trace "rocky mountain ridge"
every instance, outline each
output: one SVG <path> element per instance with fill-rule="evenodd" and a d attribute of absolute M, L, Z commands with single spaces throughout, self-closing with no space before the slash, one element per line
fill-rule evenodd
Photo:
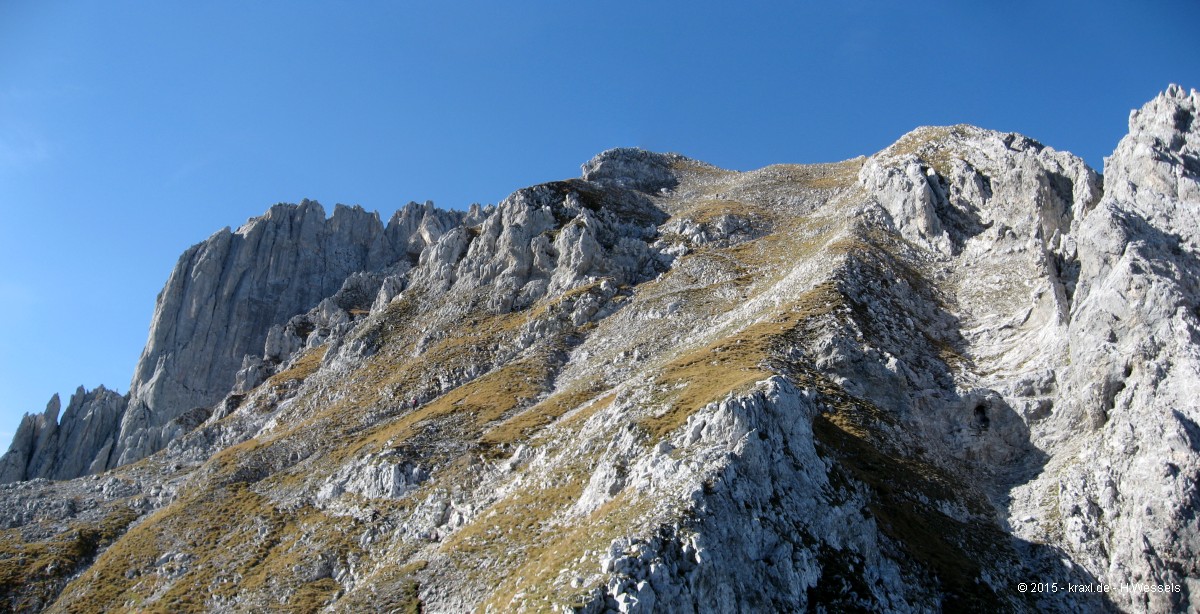
<path fill-rule="evenodd" d="M 1021 136 L 966 126 L 919 128 L 872 157 L 825 165 L 778 165 L 739 174 L 676 155 L 623 149 L 606 151 L 584 165 L 582 177 L 520 189 L 497 206 L 453 213 L 410 203 L 384 226 L 376 215 L 340 205 L 328 219 L 318 204 L 279 205 L 235 231 L 225 229 L 184 253 L 158 300 L 149 340 L 126 398 L 103 389 L 76 392 L 60 422 L 57 396 L 43 414 L 27 416 L 1 464 L 0 585 L 12 609 L 391 611 L 784 611 L 806 609 L 904 611 L 1174 611 L 1187 608 L 1200 588 L 1195 510 L 1200 499 L 1200 363 L 1196 224 L 1200 203 L 1200 95 L 1173 86 L 1135 113 L 1102 178 L 1079 159 Z M 1019 582 L 1170 586 L 1174 590 L 1071 593 L 1017 590 Z"/>

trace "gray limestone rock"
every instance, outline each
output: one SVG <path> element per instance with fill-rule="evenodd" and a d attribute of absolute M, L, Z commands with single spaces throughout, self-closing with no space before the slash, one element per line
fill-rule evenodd
<path fill-rule="evenodd" d="M 1123 586 L 1140 583 L 1181 587 L 1181 592 L 1114 593 L 1114 604 L 1135 611 L 1172 611 L 1189 602 L 1197 590 L 1196 490 L 1188 485 L 1200 482 L 1200 446 L 1195 446 L 1200 394 L 1198 217 L 1200 198 L 1196 171 L 1200 139 L 1193 121 L 1199 97 L 1174 86 L 1130 116 L 1130 131 L 1107 162 L 1101 191 L 1099 177 L 1078 160 L 1024 138 L 965 127 L 919 129 L 866 163 L 859 175 L 899 234 L 946 265 L 932 265 L 946 311 L 933 320 L 957 334 L 943 340 L 972 364 L 954 375 L 954 388 L 938 393 L 922 384 L 907 406 L 895 391 L 909 389 L 903 377 L 872 374 L 872 352 L 846 351 L 834 363 L 849 382 L 890 382 L 862 390 L 876 402 L 898 408 L 925 438 L 919 445 L 942 441 L 946 462 L 975 464 L 974 474 L 988 477 L 1016 535 L 1031 541 L 1055 543 L 1098 580 Z M 907 289 L 889 298 L 873 283 L 852 292 L 870 314 L 905 313 L 918 322 L 920 294 Z M 881 354 L 917 366 L 910 348 L 920 341 L 873 316 L 870 326 Z M 985 404 L 971 399 L 981 392 L 989 399 Z"/>
<path fill-rule="evenodd" d="M 660 262 L 649 244 L 658 234 L 657 226 L 668 217 L 642 194 L 618 187 L 605 189 L 588 182 L 575 180 L 545 184 L 519 190 L 507 198 L 476 227 L 459 227 L 445 234 L 424 253 L 409 278 L 411 285 L 429 291 L 434 298 L 446 293 L 484 302 L 490 311 L 502 312 L 526 307 L 545 295 L 563 292 L 580 285 L 608 277 L 619 284 L 632 283 L 656 273 Z"/>
<path fill-rule="evenodd" d="M 677 185 L 678 181 L 672 169 L 673 164 L 685 158 L 676 154 L 661 154 L 635 148 L 616 148 L 604 151 L 582 165 L 582 175 L 585 180 L 647 192 L 656 192 L 673 188 Z"/>
<path fill-rule="evenodd" d="M 236 231 L 225 229 L 184 253 L 158 298 L 148 341 L 134 373 L 129 408 L 122 423 L 110 467 L 134 461 L 166 446 L 160 427 L 186 411 L 214 404 L 232 389 L 245 355 L 260 354 L 272 326 L 284 323 L 337 291 L 352 273 L 382 269 L 394 262 L 408 247 L 397 243 L 398 232 L 390 239 L 377 215 L 355 207 L 337 206 L 329 219 L 320 204 L 307 200 L 298 205 L 275 205 L 262 217 L 252 219 Z"/>
<path fill-rule="evenodd" d="M 204 594 L 231 571 L 189 549 L 196 531 L 238 532 L 238 552 L 270 558 L 289 540 L 280 582 L 211 598 L 209 609 L 270 609 L 291 599 L 286 582 L 319 583 L 331 608 L 370 609 L 379 595 L 410 594 L 425 610 L 728 611 L 1183 611 L 1200 595 L 1200 404 L 1200 124 L 1200 95 L 1173 87 L 1135 113 L 1102 178 L 1079 159 L 1019 135 L 965 126 L 919 128 L 875 156 L 829 165 L 781 165 L 746 173 L 724 171 L 678 156 L 623 149 L 606 151 L 584 165 L 583 178 L 522 188 L 496 206 L 455 214 L 409 203 L 385 226 L 362 210 L 338 208 L 329 220 L 315 203 L 278 207 L 235 232 L 226 229 L 185 254 L 161 297 L 129 400 L 106 390 L 76 392 L 60 423 L 57 397 L 42 414 L 26 417 L 0 467 L 3 492 L 0 519 L 29 533 L 124 496 L 139 510 L 172 508 L 139 532 L 149 551 L 96 563 L 153 599 L 186 586 Z M 1077 594 L 1016 591 L 1019 582 L 1172 586 L 1179 590 Z M 250 506 L 236 528 L 191 517 L 191 509 L 230 494 Z M 47 482 L 117 465 L 165 448 L 146 462 L 123 466 L 102 482 Z M 78 607 L 93 595 L 87 570 L 55 607 Z"/>
<path fill-rule="evenodd" d="M 411 263 L 415 263 L 426 246 L 433 244 L 449 230 L 463 223 L 465 215 L 461 212 L 441 210 L 435 207 L 432 202 L 426 201 L 422 206 L 411 202 L 393 214 L 388 223 L 386 234 L 393 243 L 401 248 Z M 471 215 L 480 215 L 477 205 Z"/>
<path fill-rule="evenodd" d="M 0 458 L 0 483 L 8 483 L 28 479 L 30 463 L 43 464 L 43 459 L 35 455 L 44 448 L 46 438 L 57 430 L 57 421 L 61 405 L 59 397 L 56 393 L 51 398 L 42 414 L 25 414 L 5 455 Z"/>
<path fill-rule="evenodd" d="M 272 365 L 285 361 L 298 350 L 324 342 L 332 329 L 370 311 L 386 276 L 400 278 L 426 247 L 463 221 L 464 214 L 411 203 L 396 213 L 385 228 L 377 216 L 358 207 L 336 206 L 330 218 L 318 203 L 306 200 L 298 205 L 279 204 L 235 231 L 226 228 L 184 252 L 158 298 L 148 340 L 134 374 L 127 408 L 109 400 L 103 413 L 88 417 L 87 426 L 74 424 L 86 414 L 69 408 L 62 421 L 63 441 L 81 445 L 69 463 L 51 457 L 44 441 L 52 440 L 59 427 L 55 413 L 28 417 L 0 476 L 12 481 L 42 475 L 67 478 L 132 462 L 162 448 L 194 420 L 177 418 L 197 415 L 232 391 L 245 392 L 268 376 Z M 469 215 L 482 219 L 488 213 L 476 206 Z"/>
<path fill-rule="evenodd" d="M 1060 465 L 1061 477 L 1035 486 L 1059 491 L 1057 507 L 1063 519 L 1065 547 L 1114 583 L 1181 584 L 1184 593 L 1121 594 L 1118 603 L 1132 609 L 1162 610 L 1179 608 L 1200 596 L 1200 535 L 1194 514 L 1200 498 L 1200 363 L 1200 209 L 1200 125 L 1191 120 L 1200 108 L 1200 94 L 1174 86 L 1130 116 L 1130 131 L 1107 161 L 1104 200 L 1080 220 L 1075 231 L 1081 269 L 1068 329 L 1068 362 L 1059 373 L 1062 418 L 1053 425 L 1076 433 Z"/>
<path fill-rule="evenodd" d="M 126 407 L 127 398 L 101 386 L 90 392 L 81 387 L 72 396 L 60 424 L 58 417 L 60 406 L 58 395 L 54 395 L 43 414 L 25 416 L 9 450 L 0 460 L 0 483 L 42 478 L 53 479 L 68 479 L 102 471 L 114 446 L 116 433 Z"/>

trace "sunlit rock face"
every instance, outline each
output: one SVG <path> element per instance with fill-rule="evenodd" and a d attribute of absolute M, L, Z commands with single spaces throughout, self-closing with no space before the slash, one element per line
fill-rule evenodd
<path fill-rule="evenodd" d="M 1200 441 L 1197 226 L 1200 207 L 1199 95 L 1173 86 L 1130 116 L 1130 127 L 1100 176 L 1076 157 L 1023 136 L 964 126 L 918 128 L 875 156 L 822 165 L 776 165 L 749 172 L 728 171 L 678 155 L 614 148 L 583 164 L 582 177 L 520 189 L 499 204 L 455 213 L 410 203 L 385 224 L 360 209 L 281 204 L 235 231 L 223 230 L 184 254 L 159 298 L 150 337 L 127 398 L 103 389 L 76 392 L 59 421 L 60 401 L 25 419 L 0 467 L 4 551 L 21 555 L 0 584 L 12 609 L 322 610 L 669 612 L 792 611 L 1184 611 L 1198 592 Z"/>

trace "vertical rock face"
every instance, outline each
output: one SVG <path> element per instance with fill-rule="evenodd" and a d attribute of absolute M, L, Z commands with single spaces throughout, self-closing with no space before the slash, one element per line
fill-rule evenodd
<path fill-rule="evenodd" d="M 320 204 L 307 200 L 297 206 L 277 205 L 235 231 L 226 228 L 184 252 L 158 298 L 147 343 L 133 375 L 130 405 L 122 421 L 120 437 L 107 466 L 117 466 L 136 460 L 165 446 L 160 428 L 185 411 L 214 404 L 230 390 L 245 355 L 260 353 L 270 327 L 314 306 L 321 299 L 335 292 L 352 272 L 382 268 L 396 259 L 398 249 L 388 240 L 378 217 L 359 208 L 337 207 L 329 220 Z"/>
<path fill-rule="evenodd" d="M 428 201 L 422 205 L 410 203 L 394 213 L 389 222 L 386 231 L 387 238 L 412 263 L 416 263 L 425 247 L 438 241 L 446 232 L 459 225 L 464 217 L 459 213 L 437 209 L 432 202 Z M 477 205 L 474 213 L 478 215 Z"/>
<path fill-rule="evenodd" d="M 1119 583 L 1169 583 L 1186 585 L 1193 598 L 1200 593 L 1200 533 L 1195 514 L 1200 500 L 1200 237 L 1200 123 L 1193 121 L 1200 106 L 1200 95 L 1174 86 L 1130 116 L 1130 132 L 1106 161 L 1105 198 L 1082 218 L 1075 229 L 1081 270 L 1068 330 L 1068 365 L 1059 371 L 1062 420 L 1054 426 L 1076 433 L 1071 446 L 1050 447 L 1064 456 L 1056 466 L 1062 477 L 1043 487 L 1058 493 L 1058 510 L 1063 519 L 1063 539 L 1070 552 Z M 1128 607 L 1174 608 L 1182 605 L 1179 595 L 1122 595 L 1120 603 Z"/>
<path fill-rule="evenodd" d="M 56 434 L 61 403 L 56 393 L 48 403 L 43 414 L 26 414 L 22 420 L 7 453 L 0 460 L 0 482 L 6 483 L 31 479 L 28 469 L 31 461 L 38 465 L 43 464 L 44 451 L 46 440 Z"/>
<path fill-rule="evenodd" d="M 459 220 L 457 215 L 412 204 L 399 211 L 385 229 L 377 215 L 356 207 L 337 206 L 328 220 L 320 204 L 305 200 L 297 206 L 277 205 L 233 232 L 226 228 L 183 254 L 159 296 L 151 326 L 150 336 L 135 371 L 131 387 L 131 399 L 108 467 L 126 464 L 164 447 L 171 432 L 162 428 L 188 410 L 212 405 L 230 391 L 246 356 L 261 354 L 270 329 L 311 308 L 336 292 L 353 273 L 402 266 Z"/>
<path fill-rule="evenodd" d="M 1200 95 L 1173 87 L 1135 113 L 1102 178 L 1079 159 L 1022 136 L 967 126 L 919 128 L 874 156 L 825 165 L 777 165 L 742 174 L 671 155 L 626 149 L 607 150 L 583 165 L 583 177 L 520 189 L 497 206 L 459 214 L 410 203 L 385 226 L 362 210 L 339 208 L 329 220 L 315 203 L 278 207 L 234 232 L 227 229 L 185 253 L 159 299 L 152 333 L 128 399 L 102 389 L 74 394 L 60 423 L 57 396 L 42 415 L 27 416 L 0 467 L 2 481 L 70 477 L 125 463 L 166 447 L 149 461 L 116 468 L 109 479 L 0 485 L 0 526 L 38 528 L 5 533 L 4 552 L 33 553 L 153 510 L 162 512 L 101 558 L 72 554 L 79 567 L 55 574 L 37 563 L 31 587 L 53 597 L 55 610 L 165 606 L 166 595 L 196 595 L 189 608 L 212 611 L 289 608 L 624 612 L 829 611 L 1184 611 L 1200 596 L 1200 126 Z M 1022 590 L 1021 583 L 1057 584 L 1060 591 Z M 1118 590 L 1073 592 L 1101 582 Z"/>
<path fill-rule="evenodd" d="M 235 231 L 226 228 L 185 251 L 158 297 L 147 343 L 135 370 L 128 400 L 102 388 L 86 395 L 77 393 L 59 425 L 56 399 L 43 414 L 26 417 L 9 453 L 0 462 L 0 482 L 46 477 L 64 479 L 126 464 L 158 450 L 208 415 L 207 409 L 233 389 L 242 364 L 262 355 L 269 331 L 338 292 L 355 272 L 404 273 L 427 245 L 461 222 L 462 214 L 411 203 L 396 213 L 385 228 L 377 216 L 358 207 L 337 206 L 329 219 L 320 204 L 306 200 L 297 205 L 279 204 Z"/>
<path fill-rule="evenodd" d="M 306 200 L 298 206 L 279 205 L 235 231 L 225 228 L 183 254 L 158 299 L 147 344 L 135 370 L 131 388 L 133 408 L 142 408 L 152 416 L 150 424 L 160 425 L 184 410 L 213 403 L 232 387 L 233 377 L 245 355 L 260 352 L 269 327 L 308 309 L 337 290 L 352 272 L 381 268 L 395 260 L 397 251 L 389 242 L 377 217 L 360 209 L 338 207 L 328 221 L 320 204 Z M 122 445 L 122 452 L 136 448 L 132 443 Z M 120 464 L 133 458 L 117 459 Z"/>
<path fill-rule="evenodd" d="M 965 127 L 919 129 L 865 164 L 859 179 L 885 210 L 885 223 L 942 264 L 932 280 L 948 310 L 940 319 L 953 335 L 946 339 L 968 363 L 956 370 L 953 387 L 941 391 L 900 368 L 867 377 L 870 357 L 834 361 L 852 387 L 875 380 L 887 383 L 858 389 L 881 406 L 904 406 L 902 391 L 912 390 L 911 432 L 924 432 L 953 462 L 964 462 L 998 490 L 1014 534 L 1033 543 L 1058 543 L 1075 562 L 1112 585 L 1143 583 L 1182 587 L 1182 592 L 1114 593 L 1110 599 L 1122 609 L 1161 611 L 1179 610 L 1198 590 L 1200 545 L 1194 511 L 1200 501 L 1200 310 L 1200 126 L 1195 121 L 1200 95 L 1174 86 L 1130 115 L 1129 130 L 1107 162 L 1103 182 L 1077 159 L 1024 138 Z M 874 313 L 920 312 L 909 288 L 890 299 L 872 282 L 851 293 Z M 890 335 L 867 337 L 889 361 L 910 367 L 914 340 L 879 344 Z"/>
<path fill-rule="evenodd" d="M 1101 194 L 1100 177 L 1075 156 L 1048 148 L 1028 138 L 965 126 L 918 129 L 865 163 L 858 177 L 883 211 L 884 224 L 920 248 L 915 272 L 924 277 L 915 283 L 876 284 L 881 267 L 864 261 L 847 289 L 867 310 L 935 323 L 931 332 L 883 322 L 872 343 L 884 360 L 865 358 L 847 362 L 843 375 L 876 403 L 900 410 L 915 430 L 943 445 L 925 446 L 945 456 L 989 471 L 1012 461 L 1036 471 L 1033 449 L 1067 433 L 1033 428 L 1054 405 L 1055 373 L 1065 363 L 1072 298 L 1078 279 L 1077 239 L 1072 230 L 1079 217 L 1096 206 Z M 886 369 L 876 376 L 863 377 L 864 366 L 883 361 Z M 931 357 L 927 335 L 945 350 Z"/>
<path fill-rule="evenodd" d="M 0 484 L 37 478 L 68 479 L 101 471 L 106 468 L 104 463 L 115 443 L 118 429 L 127 401 L 125 397 L 102 387 L 89 392 L 80 387 L 72 397 L 59 424 L 58 416 L 61 405 L 57 394 L 52 398 L 43 414 L 25 415 L 8 453 L 0 459 Z"/>

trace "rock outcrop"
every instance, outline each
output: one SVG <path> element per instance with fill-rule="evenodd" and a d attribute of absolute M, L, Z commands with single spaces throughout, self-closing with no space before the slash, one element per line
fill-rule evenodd
<path fill-rule="evenodd" d="M 1 469 L 0 517 L 6 532 L 0 567 L 0 591 L 13 609 L 170 608 L 174 610 L 712 612 L 743 611 L 1184 611 L 1200 595 L 1200 490 L 1200 154 L 1199 95 L 1173 86 L 1134 114 L 1102 177 L 1077 158 L 1023 136 L 967 126 L 919 128 L 873 156 L 828 165 L 777 165 L 741 174 L 671 154 L 618 148 L 584 163 L 581 177 L 521 189 L 497 205 L 454 214 L 411 203 L 384 225 L 362 210 L 339 208 L 329 220 L 315 203 L 277 207 L 233 233 L 226 229 L 185 254 L 158 302 L 152 333 L 128 399 L 102 389 L 76 392 L 60 423 L 58 400 L 24 421 Z"/>
<path fill-rule="evenodd" d="M 338 206 L 328 220 L 322 206 L 307 200 L 298 206 L 278 205 L 234 231 L 226 227 L 183 254 L 158 298 L 147 344 L 138 362 L 130 388 L 131 401 L 122 421 L 118 443 L 107 466 L 117 466 L 134 461 L 162 448 L 170 437 L 160 429 L 185 411 L 214 404 L 229 392 L 245 356 L 260 353 L 271 326 L 282 323 L 337 291 L 351 273 L 383 269 L 408 251 L 407 237 L 388 236 L 377 215 L 360 209 Z"/>
<path fill-rule="evenodd" d="M 369 309 L 378 285 L 367 295 L 350 295 L 363 284 L 350 279 L 357 274 L 372 274 L 377 279 L 406 272 L 426 245 L 436 241 L 447 229 L 459 225 L 464 215 L 412 203 L 396 212 L 385 228 L 377 216 L 358 207 L 337 206 L 329 219 L 320 204 L 306 200 L 297 205 L 280 204 L 235 230 L 225 228 L 183 253 L 158 298 L 147 343 L 135 369 L 128 401 L 122 406 L 107 396 L 101 416 L 67 410 L 61 428 L 81 433 L 83 447 L 69 447 L 70 461 L 53 456 L 59 453 L 21 435 L 0 481 L 45 477 L 64 480 L 136 461 L 158 450 L 208 416 L 208 409 L 234 389 L 239 371 L 265 357 L 278 363 L 279 352 L 263 354 L 270 331 L 338 293 L 338 312 Z M 42 416 L 26 418 L 25 433 L 51 433 L 58 429 L 49 409 Z"/>
<path fill-rule="evenodd" d="M 0 460 L 0 483 L 14 482 L 39 478 L 61 480 L 99 472 L 107 468 L 104 464 L 116 442 L 116 437 L 127 402 L 127 398 L 101 386 L 90 392 L 80 387 L 71 398 L 60 423 L 57 418 L 62 405 L 57 394 L 53 396 L 42 415 L 25 415 L 8 452 Z"/>
<path fill-rule="evenodd" d="M 1200 500 L 1200 268 L 1200 164 L 1200 126 L 1191 121 L 1200 109 L 1200 95 L 1173 87 L 1130 116 L 1130 132 L 1106 161 L 1105 198 L 1078 219 L 1073 232 L 1078 249 L 1079 273 L 1065 338 L 1069 347 L 1056 377 L 1059 391 L 1055 410 L 1041 429 L 1051 459 L 1045 472 L 1029 486 L 1030 494 L 1055 503 L 1049 511 L 1061 517 L 1061 542 L 1074 560 L 1118 585 L 1171 583 L 1186 586 L 1185 596 L 1200 595 L 1200 543 L 1195 511 Z M 1119 594 L 1116 602 L 1127 609 L 1180 610 L 1189 602 L 1176 593 Z"/>

